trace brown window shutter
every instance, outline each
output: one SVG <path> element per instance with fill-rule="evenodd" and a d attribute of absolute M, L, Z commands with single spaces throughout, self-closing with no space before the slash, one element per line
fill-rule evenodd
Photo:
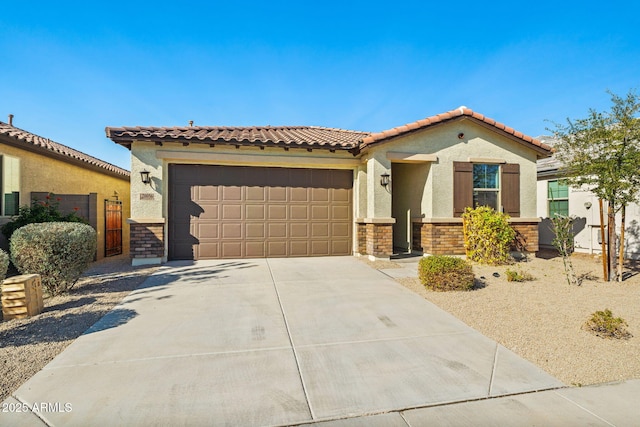
<path fill-rule="evenodd" d="M 504 164 L 502 167 L 501 181 L 502 179 L 502 192 L 501 201 L 503 209 L 503 212 L 513 217 L 520 217 L 520 164 Z"/>
<path fill-rule="evenodd" d="M 454 170 L 453 190 L 454 200 L 454 217 L 460 217 L 464 211 L 466 207 L 472 207 L 473 203 L 473 164 L 468 162 L 453 162 Z"/>

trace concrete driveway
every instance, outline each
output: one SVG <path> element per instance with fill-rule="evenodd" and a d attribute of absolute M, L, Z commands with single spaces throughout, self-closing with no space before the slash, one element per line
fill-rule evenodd
<path fill-rule="evenodd" d="M 0 414 L 0 424 L 29 425 L 83 426 L 94 425 L 288 425 L 342 419 L 351 426 L 364 419 L 364 425 L 405 425 L 412 416 L 420 426 L 420 411 L 401 416 L 397 411 L 563 387 L 557 380 L 374 269 L 352 257 L 270 259 L 168 263 L 23 386 L 5 403 L 50 404 L 37 414 Z M 349 418 L 380 414 L 366 419 Z"/>

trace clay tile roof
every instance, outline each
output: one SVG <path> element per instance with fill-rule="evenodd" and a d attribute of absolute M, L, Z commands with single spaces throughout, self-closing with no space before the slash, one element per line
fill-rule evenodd
<path fill-rule="evenodd" d="M 429 117 L 388 130 L 371 134 L 362 139 L 361 149 L 373 144 L 389 139 L 391 137 L 405 134 L 426 128 L 437 124 L 456 119 L 468 117 L 491 126 L 520 140 L 524 143 L 531 146 L 545 156 L 551 155 L 551 147 L 536 139 L 526 135 L 514 129 L 463 106 L 457 109 Z"/>
<path fill-rule="evenodd" d="M 4 137 L 0 142 L 9 143 L 18 147 L 33 151 L 40 152 L 46 155 L 50 155 L 113 175 L 128 179 L 130 175 L 129 171 L 91 156 L 69 147 L 51 140 L 34 134 L 0 121 L 0 136 Z"/>
<path fill-rule="evenodd" d="M 363 137 L 370 133 L 330 128 L 307 126 L 299 126 L 275 127 L 271 126 L 257 127 L 205 127 L 201 126 L 183 127 L 139 127 L 107 127 L 105 130 L 108 137 L 117 143 L 128 146 L 135 140 L 145 140 L 159 142 L 179 142 L 228 144 L 274 146 L 283 146 L 332 149 L 348 150 L 356 148 Z"/>
<path fill-rule="evenodd" d="M 313 126 L 300 126 L 274 127 L 270 126 L 256 127 L 204 127 L 200 126 L 180 127 L 109 127 L 105 129 L 107 137 L 119 144 L 129 147 L 134 140 L 161 142 L 170 142 L 271 146 L 314 148 L 350 150 L 355 153 L 377 143 L 453 120 L 467 118 L 489 126 L 509 135 L 537 151 L 542 158 L 551 155 L 551 147 L 538 140 L 526 135 L 466 107 L 459 108 L 377 133 L 371 133 Z"/>

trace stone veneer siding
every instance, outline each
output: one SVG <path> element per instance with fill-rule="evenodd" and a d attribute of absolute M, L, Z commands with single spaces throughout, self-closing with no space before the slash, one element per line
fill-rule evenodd
<path fill-rule="evenodd" d="M 130 254 L 131 258 L 156 258 L 164 256 L 164 224 L 154 224 L 134 223 L 130 225 L 130 243 L 131 241 Z"/>
<path fill-rule="evenodd" d="M 357 229 L 357 252 L 362 255 L 367 253 L 367 249 L 366 248 L 367 244 L 366 235 L 367 235 L 366 230 L 366 224 L 362 223 L 359 223 L 356 225 Z"/>
<path fill-rule="evenodd" d="M 358 250 L 361 255 L 371 255 L 377 257 L 390 257 L 393 253 L 393 224 L 365 223 L 357 223 L 357 244 Z"/>
<path fill-rule="evenodd" d="M 461 222 L 424 223 L 415 222 L 412 225 L 413 234 L 412 243 L 412 249 L 425 253 L 435 255 L 465 255 L 463 230 Z M 532 222 L 530 223 L 511 223 L 512 228 L 516 231 L 516 240 L 514 248 L 521 251 L 532 252 L 536 252 L 539 250 L 538 241 L 538 222 Z"/>

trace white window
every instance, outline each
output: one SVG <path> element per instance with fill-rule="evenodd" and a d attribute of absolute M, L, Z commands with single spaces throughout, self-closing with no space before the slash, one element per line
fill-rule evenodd
<path fill-rule="evenodd" d="M 0 186 L 2 190 L 2 196 L 0 200 L 0 216 L 12 216 L 18 214 L 20 199 L 20 160 L 17 158 L 4 155 L 1 156 L 0 169 Z"/>
<path fill-rule="evenodd" d="M 473 207 L 484 206 L 488 206 L 499 212 L 500 208 L 499 202 L 500 200 L 499 194 L 500 188 L 500 166 L 496 164 L 473 164 Z"/>

